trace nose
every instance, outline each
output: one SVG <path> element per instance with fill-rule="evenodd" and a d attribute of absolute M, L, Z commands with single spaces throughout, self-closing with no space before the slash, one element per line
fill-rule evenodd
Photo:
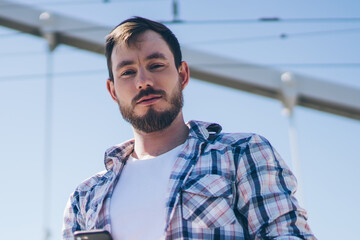
<path fill-rule="evenodd" d="M 145 70 L 147 69 L 141 68 L 138 70 L 138 74 L 136 84 L 137 89 L 145 89 L 153 86 L 153 81 L 151 77 L 150 73 L 149 73 Z"/>

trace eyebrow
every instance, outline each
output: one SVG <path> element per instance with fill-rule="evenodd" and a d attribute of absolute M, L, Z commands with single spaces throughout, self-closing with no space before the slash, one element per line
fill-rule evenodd
<path fill-rule="evenodd" d="M 159 52 L 154 52 L 156 53 L 151 54 L 147 57 L 146 58 L 147 60 L 156 59 L 160 59 L 167 60 L 167 59 L 164 54 L 163 54 Z"/>
<path fill-rule="evenodd" d="M 117 63 L 116 70 L 117 70 L 125 66 L 131 65 L 134 64 L 134 61 L 127 60 L 123 60 L 125 61 L 121 61 L 118 65 Z"/>

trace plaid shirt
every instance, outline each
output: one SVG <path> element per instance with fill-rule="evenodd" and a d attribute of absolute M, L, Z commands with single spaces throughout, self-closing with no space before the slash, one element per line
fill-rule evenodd
<path fill-rule="evenodd" d="M 296 189 L 296 179 L 279 155 L 266 139 L 258 135 L 237 133 L 220 133 L 222 126 L 192 120 L 188 125 L 190 133 L 175 163 L 168 183 L 166 228 L 164 230 L 164 239 L 312 239 L 316 239 L 308 226 L 306 213 L 298 204 L 293 194 Z M 77 230 L 105 229 L 111 232 L 110 211 L 110 204 L 113 191 L 128 157 L 133 152 L 134 140 L 107 149 L 105 156 L 106 171 L 101 172 L 83 182 L 70 197 L 64 213 L 63 239 L 73 239 L 73 232 Z"/>

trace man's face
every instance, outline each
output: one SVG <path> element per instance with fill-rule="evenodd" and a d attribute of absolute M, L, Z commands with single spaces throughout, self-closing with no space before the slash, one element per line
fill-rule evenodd
<path fill-rule="evenodd" d="M 169 126 L 178 115 L 181 110 L 183 103 L 182 91 L 188 82 L 189 74 L 187 65 L 184 61 L 178 70 L 175 65 L 173 55 L 167 44 L 158 33 L 149 30 L 140 35 L 134 43 L 129 46 L 125 44 L 119 44 L 114 47 L 111 58 L 114 81 L 107 80 L 108 88 L 111 95 L 117 102 L 124 119 L 131 123 L 134 128 L 147 133 L 161 130 Z"/>

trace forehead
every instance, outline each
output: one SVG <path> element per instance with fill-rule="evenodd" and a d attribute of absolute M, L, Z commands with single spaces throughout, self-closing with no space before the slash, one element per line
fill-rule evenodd
<path fill-rule="evenodd" d="M 158 52 L 169 58 L 173 58 L 173 54 L 168 45 L 161 35 L 151 30 L 148 30 L 143 33 L 137 36 L 133 41 L 128 44 L 124 42 L 117 43 L 114 47 L 111 57 L 113 63 L 122 60 L 126 60 L 127 58 L 140 57 L 140 55 L 144 57 L 155 52 Z"/>

